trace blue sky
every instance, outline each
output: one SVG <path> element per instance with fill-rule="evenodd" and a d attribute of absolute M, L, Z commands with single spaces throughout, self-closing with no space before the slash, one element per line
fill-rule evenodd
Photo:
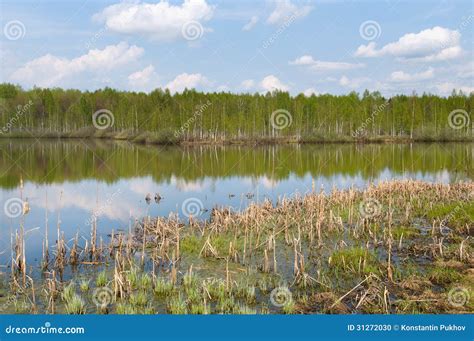
<path fill-rule="evenodd" d="M 293 94 L 329 93 L 342 94 L 352 91 L 377 90 L 387 95 L 398 93 L 427 92 L 446 95 L 454 88 L 467 92 L 474 91 L 473 34 L 474 13 L 472 1 L 403 1 L 399 0 L 349 1 L 192 0 L 163 2 L 155 1 L 41 1 L 1 0 L 1 81 L 17 83 L 26 88 L 34 86 L 95 89 L 107 86 L 121 89 L 147 91 L 159 87 L 180 92 L 186 87 L 207 91 L 262 92 L 275 89 L 286 90 Z"/>

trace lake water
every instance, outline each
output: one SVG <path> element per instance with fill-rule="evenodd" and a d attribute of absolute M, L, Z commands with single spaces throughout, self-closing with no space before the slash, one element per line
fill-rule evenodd
<path fill-rule="evenodd" d="M 76 234 L 89 236 L 93 213 L 97 218 L 98 233 L 106 240 L 111 230 L 127 230 L 135 220 L 147 215 L 166 216 L 174 212 L 182 217 L 192 214 L 205 219 L 215 205 L 227 205 L 238 211 L 252 202 L 311 191 L 313 187 L 329 191 L 334 188 L 364 187 L 367 183 L 393 179 L 415 179 L 445 183 L 473 179 L 474 144 L 381 144 L 361 145 L 347 144 L 213 147 L 209 146 L 187 147 L 144 146 L 125 142 L 73 140 L 64 141 L 27 139 L 2 139 L 0 143 L 0 188 L 2 208 L 0 224 L 0 264 L 7 264 L 10 257 L 10 237 L 22 222 L 27 233 L 26 246 L 29 265 L 40 259 L 46 223 L 49 227 L 51 243 L 54 244 L 58 221 L 68 241 Z M 30 211 L 23 217 L 18 217 L 19 198 L 28 201 Z M 157 204 L 154 199 L 156 192 L 163 198 Z M 151 201 L 144 200 L 149 193 Z"/>

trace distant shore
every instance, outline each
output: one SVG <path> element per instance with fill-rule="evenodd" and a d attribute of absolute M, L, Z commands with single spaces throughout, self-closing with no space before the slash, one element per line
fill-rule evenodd
<path fill-rule="evenodd" d="M 410 137 L 409 135 L 401 135 L 393 136 L 389 135 L 373 136 L 361 136 L 355 137 L 348 135 L 333 135 L 279 136 L 253 136 L 231 137 L 220 136 L 216 137 L 210 137 L 176 136 L 168 132 L 153 133 L 155 132 L 107 131 L 89 129 L 83 129 L 83 130 L 72 132 L 36 131 L 32 132 L 14 132 L 6 134 L 1 134 L 0 138 L 8 139 L 19 138 L 50 139 L 72 139 L 77 138 L 117 140 L 128 141 L 139 144 L 156 145 L 180 145 L 184 146 L 201 145 L 260 145 L 283 144 L 312 144 L 335 143 L 427 143 L 437 142 L 439 143 L 456 142 L 474 142 L 474 135 L 465 135 L 439 134 L 435 136 L 422 135 Z"/>

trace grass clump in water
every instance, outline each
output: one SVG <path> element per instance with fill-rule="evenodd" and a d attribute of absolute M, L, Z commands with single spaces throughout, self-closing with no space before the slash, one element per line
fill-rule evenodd
<path fill-rule="evenodd" d="M 96 286 L 99 287 L 104 287 L 106 286 L 108 281 L 106 272 L 105 270 L 101 272 L 97 275 L 96 282 Z"/>
<path fill-rule="evenodd" d="M 203 246 L 203 239 L 195 235 L 189 235 L 185 237 L 180 241 L 180 249 L 184 254 L 188 254 L 195 255 L 199 254 Z"/>
<path fill-rule="evenodd" d="M 132 267 L 128 273 L 127 271 L 126 278 L 126 279 L 132 289 L 134 289 L 138 287 L 139 277 L 139 273 L 137 267 L 133 266 Z"/>
<path fill-rule="evenodd" d="M 403 239 L 408 239 L 416 237 L 420 235 L 420 231 L 417 229 L 413 227 L 412 227 L 398 226 L 400 227 L 396 227 L 391 230 L 392 236 L 395 240 L 399 240 L 402 236 L 403 234 Z"/>
<path fill-rule="evenodd" d="M 343 272 L 347 274 L 346 270 L 350 270 L 357 273 L 361 273 L 365 274 L 372 273 L 379 273 L 378 265 L 378 261 L 376 256 L 373 252 L 368 250 L 361 247 L 350 247 L 335 251 L 331 256 L 329 261 L 330 265 L 337 271 Z"/>
<path fill-rule="evenodd" d="M 167 307 L 167 311 L 171 314 L 187 314 L 187 305 L 180 294 L 178 294 L 178 295 L 171 298 L 168 303 Z"/>
<path fill-rule="evenodd" d="M 172 282 L 168 280 L 161 278 L 159 278 L 155 281 L 154 286 L 154 292 L 156 295 L 161 297 L 164 296 L 170 295 L 174 290 L 174 286 Z"/>
<path fill-rule="evenodd" d="M 151 288 L 152 286 L 152 281 L 151 277 L 147 274 L 142 274 L 139 281 L 139 287 L 144 290 L 147 290 Z"/>
<path fill-rule="evenodd" d="M 65 302 L 67 302 L 71 300 L 75 294 L 75 286 L 74 282 L 70 282 L 67 286 L 65 286 L 61 295 L 62 300 Z"/>
<path fill-rule="evenodd" d="M 141 291 L 138 291 L 138 292 L 131 294 L 129 300 L 133 307 L 134 306 L 139 307 L 143 307 L 147 305 L 148 299 L 145 292 Z"/>
<path fill-rule="evenodd" d="M 67 301 L 66 299 L 65 308 L 66 312 L 69 314 L 85 314 L 86 312 L 86 305 L 83 299 L 78 295 L 74 293 Z"/>
<path fill-rule="evenodd" d="M 89 283 L 90 285 L 90 280 L 87 280 L 83 279 L 80 283 L 80 288 L 81 292 L 85 292 L 89 291 L 90 288 Z"/>
<path fill-rule="evenodd" d="M 428 277 L 432 283 L 443 285 L 441 284 L 448 284 L 454 282 L 458 280 L 462 277 L 460 273 L 456 270 L 455 269 L 444 266 L 434 265 L 428 272 Z"/>

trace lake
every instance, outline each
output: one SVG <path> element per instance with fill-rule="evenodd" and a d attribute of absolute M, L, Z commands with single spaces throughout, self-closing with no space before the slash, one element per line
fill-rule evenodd
<path fill-rule="evenodd" d="M 372 144 L 366 145 L 342 144 L 247 146 L 206 146 L 184 147 L 149 146 L 102 140 L 72 140 L 2 139 L 0 143 L 0 187 L 2 206 L 0 233 L 0 255 L 2 264 L 8 264 L 10 257 L 10 236 L 23 222 L 26 232 L 26 248 L 29 266 L 41 260 L 42 241 L 47 223 L 51 242 L 56 241 L 55 232 L 58 221 L 68 241 L 77 233 L 89 237 L 92 220 L 96 216 L 99 235 L 105 240 L 112 230 L 127 230 L 135 220 L 147 216 L 166 216 L 175 213 L 182 217 L 207 218 L 214 206 L 229 206 L 236 210 L 244 209 L 249 203 L 307 192 L 313 189 L 329 191 L 334 188 L 365 187 L 367 183 L 393 179 L 417 179 L 432 182 L 450 183 L 474 178 L 473 162 L 474 144 Z M 19 198 L 28 201 L 30 211 L 23 218 L 19 218 Z M 163 198 L 155 202 L 156 192 Z"/>

